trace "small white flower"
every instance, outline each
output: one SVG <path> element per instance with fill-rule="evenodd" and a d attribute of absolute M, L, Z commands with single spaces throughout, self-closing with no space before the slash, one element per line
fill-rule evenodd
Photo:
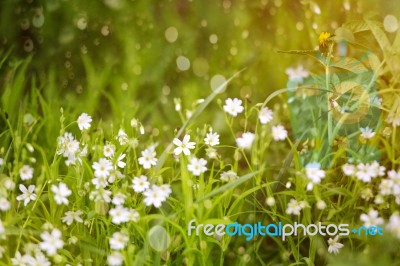
<path fill-rule="evenodd" d="M 346 163 L 346 164 L 343 165 L 342 168 L 343 173 L 347 176 L 352 176 L 355 172 L 355 166 L 351 164 Z"/>
<path fill-rule="evenodd" d="M 128 135 L 126 134 L 124 130 L 120 129 L 117 135 L 117 137 L 116 137 L 120 144 L 120 145 L 124 145 L 128 143 L 129 139 L 128 140 Z"/>
<path fill-rule="evenodd" d="M 305 78 L 309 76 L 309 75 L 308 71 L 304 70 L 303 66 L 301 65 L 299 65 L 296 69 L 294 68 L 290 68 L 286 69 L 286 73 L 289 77 L 289 80 L 293 81 L 298 82 L 298 83 L 303 82 L 303 78 Z"/>
<path fill-rule="evenodd" d="M 204 140 L 205 144 L 209 145 L 210 146 L 214 146 L 219 144 L 220 143 L 219 140 L 219 134 L 215 132 L 212 132 L 211 128 L 208 134 L 207 132 L 205 139 Z"/>
<path fill-rule="evenodd" d="M 165 193 L 162 191 L 161 191 L 159 187 L 155 185 L 151 185 L 153 186 L 149 189 L 148 189 L 143 193 L 145 197 L 144 200 L 145 205 L 148 206 L 152 205 L 157 208 L 159 208 L 162 204 L 163 201 L 165 201 Z"/>
<path fill-rule="evenodd" d="M 78 126 L 81 131 L 84 130 L 86 130 L 90 128 L 92 120 L 91 116 L 85 113 L 82 113 L 78 118 L 77 120 Z"/>
<path fill-rule="evenodd" d="M 7 200 L 8 199 L 4 197 L 0 197 L 0 210 L 2 211 L 6 211 L 10 209 L 10 202 Z"/>
<path fill-rule="evenodd" d="M 177 156 L 181 154 L 183 151 L 183 154 L 187 156 L 190 155 L 190 149 L 194 149 L 195 147 L 195 142 L 190 142 L 190 135 L 185 135 L 182 141 L 177 138 L 174 139 L 173 142 L 177 147 L 174 150 L 174 154 Z"/>
<path fill-rule="evenodd" d="M 300 211 L 305 207 L 305 204 L 303 202 L 299 202 L 294 199 L 290 199 L 290 201 L 287 206 L 286 213 L 290 215 L 291 214 L 296 215 L 300 215 Z"/>
<path fill-rule="evenodd" d="M 235 117 L 240 113 L 242 113 L 244 109 L 244 108 L 242 105 L 242 100 L 235 98 L 233 99 L 229 98 L 225 100 L 225 104 L 223 107 L 224 111 L 229 114 Z"/>
<path fill-rule="evenodd" d="M 246 149 L 250 149 L 255 138 L 255 134 L 250 132 L 244 132 L 241 137 L 236 138 L 236 142 L 238 147 L 241 148 Z"/>
<path fill-rule="evenodd" d="M 104 188 L 108 185 L 108 181 L 107 177 L 96 177 L 91 180 L 92 184 L 96 187 L 96 189 Z"/>
<path fill-rule="evenodd" d="M 167 199 L 172 192 L 171 186 L 168 184 L 164 184 L 160 186 L 159 185 L 159 189 L 162 193 L 164 197 L 164 202 Z"/>
<path fill-rule="evenodd" d="M 126 154 L 123 154 L 119 155 L 119 156 L 117 160 L 117 166 L 120 168 L 125 168 L 126 164 L 126 163 L 122 161 L 126 156 Z"/>
<path fill-rule="evenodd" d="M 269 206 L 274 206 L 276 202 L 275 201 L 274 197 L 271 196 L 266 199 L 266 204 Z"/>
<path fill-rule="evenodd" d="M 365 139 L 370 139 L 374 137 L 375 136 L 375 132 L 373 132 L 373 130 L 371 128 L 367 127 L 365 128 L 360 128 L 361 133 L 361 137 L 363 137 Z"/>
<path fill-rule="evenodd" d="M 27 254 L 21 255 L 22 254 L 18 251 L 16 251 L 14 258 L 11 259 L 12 265 L 21 266 L 26 266 L 30 265 L 33 259 L 33 257 Z"/>
<path fill-rule="evenodd" d="M 400 216 L 398 212 L 396 212 L 392 214 L 389 219 L 389 222 L 386 227 L 389 232 L 390 232 L 396 237 L 400 239 Z"/>
<path fill-rule="evenodd" d="M 140 216 L 139 212 L 134 209 L 129 209 L 129 221 L 136 222 L 138 221 Z"/>
<path fill-rule="evenodd" d="M 67 198 L 72 192 L 68 187 L 66 184 L 61 182 L 58 186 L 54 185 L 51 186 L 51 189 L 54 194 L 54 198 L 57 204 L 59 205 L 63 204 L 68 205 L 69 202 Z"/>
<path fill-rule="evenodd" d="M 120 250 L 124 249 L 129 240 L 129 238 L 126 234 L 119 232 L 115 232 L 109 240 L 110 248 L 114 250 Z"/>
<path fill-rule="evenodd" d="M 368 214 L 364 214 L 364 213 L 360 215 L 360 219 L 364 224 L 364 226 L 368 228 L 372 226 L 375 226 L 383 224 L 384 222 L 383 218 L 379 217 L 378 215 L 378 211 L 372 209 L 372 210 L 369 211 Z"/>
<path fill-rule="evenodd" d="M 231 170 L 229 170 L 229 171 L 221 173 L 220 179 L 224 182 L 228 182 L 233 181 L 239 178 L 237 175 L 237 173 Z"/>
<path fill-rule="evenodd" d="M 330 238 L 329 237 L 328 243 L 329 247 L 328 248 L 328 252 L 331 253 L 338 254 L 340 249 L 344 246 L 344 245 L 338 242 L 339 240 L 339 236 L 337 235 L 334 239 Z"/>
<path fill-rule="evenodd" d="M 306 175 L 308 179 L 315 184 L 317 184 L 321 182 L 321 178 L 322 180 L 325 176 L 325 171 L 320 169 L 321 165 L 319 163 L 315 162 L 311 163 L 309 163 L 305 166 L 306 168 Z"/>
<path fill-rule="evenodd" d="M 384 168 L 382 169 L 376 162 L 372 164 L 373 165 L 366 163 L 368 164 L 365 164 L 361 163 L 357 165 L 357 168 L 356 177 L 360 180 L 367 183 L 368 182 L 370 182 L 372 178 L 374 178 L 379 175 L 384 174 Z M 383 169 L 383 173 L 382 171 Z"/>
<path fill-rule="evenodd" d="M 62 217 L 62 222 L 66 223 L 68 226 L 70 225 L 75 221 L 79 223 L 83 223 L 83 221 L 81 217 L 79 216 L 83 214 L 84 213 L 80 210 L 76 210 L 78 211 L 69 211 L 65 212 L 64 217 Z"/>
<path fill-rule="evenodd" d="M 216 159 L 218 156 L 217 150 L 211 147 L 208 147 L 206 150 L 206 156 L 211 159 Z"/>
<path fill-rule="evenodd" d="M 190 162 L 187 166 L 187 168 L 193 175 L 198 176 L 199 176 L 206 171 L 207 171 L 207 167 L 206 166 L 207 162 L 205 159 L 201 158 L 198 159 L 194 157 L 193 156 L 190 160 Z"/>
<path fill-rule="evenodd" d="M 150 184 L 148 181 L 146 176 L 142 175 L 139 177 L 134 177 L 132 183 L 132 187 L 135 192 L 142 192 L 149 188 Z"/>
<path fill-rule="evenodd" d="M 319 210 L 322 210 L 326 208 L 327 206 L 328 205 L 324 202 L 326 201 L 320 200 L 318 200 L 316 206 Z"/>
<path fill-rule="evenodd" d="M 277 141 L 283 140 L 287 138 L 288 134 L 288 133 L 285 128 L 282 125 L 272 126 L 272 135 L 274 140 Z"/>
<path fill-rule="evenodd" d="M 139 157 L 138 160 L 139 164 L 142 165 L 144 169 L 150 169 L 151 167 L 156 165 L 158 160 L 156 157 L 156 153 L 154 150 L 154 148 L 147 148 L 141 152 L 142 157 Z"/>
<path fill-rule="evenodd" d="M 105 178 L 109 176 L 110 175 L 110 171 L 113 170 L 112 162 L 104 158 L 101 158 L 98 162 L 94 162 L 92 166 L 95 171 L 94 175 L 97 177 L 103 177 Z"/>
<path fill-rule="evenodd" d="M 100 190 L 94 190 L 90 192 L 89 199 L 93 201 L 103 201 L 108 203 L 111 202 L 111 191 L 103 189 L 98 189 Z"/>
<path fill-rule="evenodd" d="M 108 158 L 112 158 L 114 156 L 115 150 L 115 146 L 112 144 L 108 144 L 104 146 L 103 149 L 104 156 Z"/>
<path fill-rule="evenodd" d="M 32 200 L 36 200 L 36 194 L 34 193 L 35 187 L 35 185 L 29 185 L 29 187 L 27 188 L 22 184 L 19 185 L 19 189 L 23 193 L 16 198 L 19 201 L 24 200 L 24 206 L 25 206 Z"/>
<path fill-rule="evenodd" d="M 128 222 L 130 217 L 130 211 L 126 208 L 120 205 L 117 205 L 117 206 L 109 210 L 109 214 L 112 218 L 112 223 L 117 224 Z"/>
<path fill-rule="evenodd" d="M 22 180 L 29 180 L 33 178 L 33 173 L 34 169 L 28 165 L 25 165 L 21 167 L 19 171 L 20 176 Z"/>
<path fill-rule="evenodd" d="M 259 112 L 258 117 L 260 121 L 261 124 L 266 124 L 273 120 L 273 112 L 267 107 L 263 107 Z"/>
<path fill-rule="evenodd" d="M 109 256 L 108 254 L 107 261 L 108 265 L 113 266 L 119 266 L 123 264 L 123 255 L 119 252 L 117 251 L 113 251 Z"/>
<path fill-rule="evenodd" d="M 125 200 L 127 196 L 125 194 L 121 193 L 118 193 L 114 195 L 112 202 L 115 205 L 120 205 L 124 204 Z"/>
<path fill-rule="evenodd" d="M 61 231 L 56 228 L 55 228 L 50 232 L 44 232 L 40 235 L 42 239 L 42 241 L 39 245 L 41 249 L 47 253 L 47 255 L 51 256 L 56 254 L 57 250 L 62 248 L 64 244 L 63 240 L 61 238 Z"/>

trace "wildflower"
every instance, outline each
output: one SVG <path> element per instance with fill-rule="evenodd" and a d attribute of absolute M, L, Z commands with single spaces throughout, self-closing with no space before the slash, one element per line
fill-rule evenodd
<path fill-rule="evenodd" d="M 172 192 L 171 186 L 168 184 L 164 184 L 160 186 L 159 187 L 160 191 L 162 192 L 164 197 L 164 202 L 167 199 Z"/>
<path fill-rule="evenodd" d="M 126 163 L 122 161 L 126 156 L 126 154 L 123 154 L 119 155 L 119 156 L 117 160 L 117 163 L 116 163 L 119 168 L 125 168 L 126 164 Z"/>
<path fill-rule="evenodd" d="M 378 215 L 378 211 L 372 209 L 372 210 L 369 211 L 368 214 L 364 214 L 364 213 L 360 215 L 360 219 L 364 224 L 364 226 L 368 228 L 372 226 L 375 226 L 383 224 L 384 222 L 383 218 L 379 217 Z"/>
<path fill-rule="evenodd" d="M 303 82 L 303 78 L 305 78 L 309 76 L 309 75 L 308 71 L 304 70 L 303 66 L 299 65 L 296 69 L 292 68 L 290 68 L 286 69 L 286 73 L 289 77 L 289 80 L 292 81 L 300 83 Z"/>
<path fill-rule="evenodd" d="M 51 266 L 51 264 L 49 260 L 47 258 L 42 252 L 38 251 L 39 252 L 35 252 L 35 257 L 33 257 L 33 258 L 30 265 L 50 266 Z"/>
<path fill-rule="evenodd" d="M 141 177 L 134 177 L 132 183 L 132 187 L 135 192 L 142 192 L 149 188 L 150 184 L 147 180 L 147 177 L 143 175 L 139 176 Z"/>
<path fill-rule="evenodd" d="M 228 182 L 238 179 L 237 173 L 231 170 L 229 170 L 229 171 L 221 173 L 220 179 L 224 182 Z"/>
<path fill-rule="evenodd" d="M 67 198 L 72 192 L 68 187 L 66 184 L 61 182 L 58 186 L 54 185 L 51 186 L 51 189 L 54 194 L 54 198 L 57 204 L 59 205 L 63 204 L 68 205 L 69 202 Z"/>
<path fill-rule="evenodd" d="M 340 249 L 344 246 L 344 245 L 338 242 L 339 240 L 339 236 L 337 235 L 334 239 L 330 238 L 329 237 L 328 243 L 329 247 L 328 248 L 328 252 L 331 253 L 338 254 Z"/>
<path fill-rule="evenodd" d="M 397 172 L 393 170 L 389 170 L 388 173 L 389 180 L 391 180 L 392 188 L 392 194 L 395 195 L 400 195 L 400 171 Z"/>
<path fill-rule="evenodd" d="M 51 256 L 56 254 L 57 250 L 62 248 L 64 244 L 63 240 L 61 238 L 61 231 L 56 228 L 55 228 L 50 232 L 44 232 L 40 235 L 42 240 L 43 241 L 39 243 L 40 248 L 47 253 L 47 255 Z"/>
<path fill-rule="evenodd" d="M 119 252 L 117 251 L 113 251 L 109 256 L 108 254 L 107 261 L 108 265 L 113 266 L 119 266 L 123 264 L 123 255 Z"/>
<path fill-rule="evenodd" d="M 325 201 L 321 200 L 318 200 L 316 205 L 319 210 L 321 210 L 325 209 L 327 205 L 326 205 Z"/>
<path fill-rule="evenodd" d="M 16 198 L 19 202 L 20 201 L 24 200 L 24 206 L 25 206 L 32 200 L 36 200 L 36 194 L 34 193 L 35 187 L 35 185 L 29 185 L 29 187 L 27 188 L 22 184 L 19 185 L 19 189 L 23 193 Z"/>
<path fill-rule="evenodd" d="M 301 210 L 305 207 L 305 206 L 306 205 L 301 202 L 299 202 L 294 199 L 290 199 L 290 203 L 289 201 L 286 211 L 287 214 L 299 215 Z"/>
<path fill-rule="evenodd" d="M 186 156 L 190 155 L 190 149 L 194 149 L 195 147 L 195 142 L 190 142 L 190 135 L 185 135 L 182 141 L 177 138 L 174 139 L 173 142 L 177 147 L 174 150 L 174 154 L 177 156 L 181 154 L 183 152 Z"/>
<path fill-rule="evenodd" d="M 306 174 L 307 178 L 311 180 L 311 182 L 316 183 L 320 183 L 321 181 L 325 176 L 325 171 L 320 169 L 321 165 L 319 163 L 315 162 L 311 163 L 308 163 L 306 166 Z"/>
<path fill-rule="evenodd" d="M 81 131 L 89 129 L 91 125 L 92 119 L 88 114 L 84 113 L 82 113 L 78 118 L 77 120 L 78 126 Z"/>
<path fill-rule="evenodd" d="M 125 200 L 127 196 L 125 194 L 121 193 L 118 193 L 114 195 L 112 202 L 115 205 L 120 205 L 124 204 Z"/>
<path fill-rule="evenodd" d="M 391 123 L 393 127 L 400 126 L 400 111 L 391 111 L 388 115 L 387 119 L 385 120 L 387 123 Z"/>
<path fill-rule="evenodd" d="M 109 210 L 109 214 L 112 218 L 112 223 L 117 224 L 119 224 L 124 223 L 129 221 L 130 213 L 130 211 L 126 208 L 120 205 L 117 206 Z"/>
<path fill-rule="evenodd" d="M 139 164 L 142 165 L 144 169 L 150 169 L 151 167 L 156 165 L 158 160 L 156 157 L 156 153 L 154 150 L 154 148 L 147 148 L 141 152 L 142 157 L 139 157 L 138 160 Z"/>
<path fill-rule="evenodd" d="M 373 177 L 382 176 L 386 175 L 385 174 L 385 170 L 387 169 L 383 166 L 381 166 L 375 161 L 370 165 L 371 169 L 375 172 L 374 173 Z"/>
<path fill-rule="evenodd" d="M 7 200 L 8 199 L 4 197 L 0 197 L 0 210 L 2 211 L 6 211 L 10 209 L 10 202 Z"/>
<path fill-rule="evenodd" d="M 21 255 L 22 254 L 18 251 L 16 251 L 14 258 L 11 258 L 11 261 L 13 265 L 23 266 L 28 265 L 32 262 L 33 257 L 27 254 Z"/>
<path fill-rule="evenodd" d="M 263 107 L 259 112 L 258 117 L 260 121 L 261 124 L 266 124 L 273 120 L 273 112 L 267 107 Z"/>
<path fill-rule="evenodd" d="M 110 171 L 113 169 L 111 161 L 108 160 L 104 158 L 101 158 L 98 162 L 94 162 L 92 166 L 95 171 L 94 175 L 97 177 L 107 177 L 110 175 Z"/>
<path fill-rule="evenodd" d="M 346 164 L 343 165 L 342 168 L 343 173 L 347 176 L 352 176 L 355 172 L 355 166 L 351 164 L 346 163 Z"/>
<path fill-rule="evenodd" d="M 120 250 L 124 249 L 129 240 L 129 238 L 126 234 L 119 232 L 115 232 L 109 240 L 110 248 L 114 250 Z"/>
<path fill-rule="evenodd" d="M 318 39 L 320 47 L 325 47 L 327 46 L 329 42 L 329 38 L 333 37 L 332 36 L 332 34 L 328 32 L 321 32 L 321 34 L 320 34 Z"/>
<path fill-rule="evenodd" d="M 227 100 L 226 98 L 225 104 L 223 107 L 224 111 L 233 116 L 236 117 L 238 114 L 243 112 L 244 108 L 242 105 L 242 100 L 235 98 L 234 99 L 228 98 Z"/>
<path fill-rule="evenodd" d="M 108 181 L 107 177 L 96 177 L 91 180 L 92 184 L 95 185 L 96 189 L 104 188 L 108 185 Z"/>
<path fill-rule="evenodd" d="M 124 145 L 128 143 L 129 139 L 128 141 L 128 137 L 124 130 L 120 129 L 118 132 L 117 137 L 116 137 L 120 144 L 120 145 Z"/>
<path fill-rule="evenodd" d="M 112 158 L 114 156 L 115 150 L 115 146 L 112 144 L 108 144 L 103 147 L 103 152 L 104 156 L 108 158 Z"/>
<path fill-rule="evenodd" d="M 370 128 L 368 127 L 364 127 L 366 128 L 360 128 L 361 133 L 361 137 L 365 139 L 370 139 L 374 137 L 375 136 L 375 132 Z"/>
<path fill-rule="evenodd" d="M 137 222 L 140 216 L 139 212 L 134 209 L 129 209 L 129 221 Z"/>
<path fill-rule="evenodd" d="M 370 182 L 372 178 L 376 176 L 376 173 L 375 169 L 369 164 L 365 164 L 361 163 L 357 165 L 357 168 L 356 177 L 360 180 L 367 183 L 368 182 Z"/>
<path fill-rule="evenodd" d="M 66 223 L 68 226 L 70 225 L 75 221 L 79 223 L 83 223 L 83 221 L 81 217 L 79 216 L 83 214 L 84 213 L 80 210 L 76 210 L 78 211 L 69 211 L 65 212 L 64 217 L 62 217 L 62 222 Z"/>
<path fill-rule="evenodd" d="M 212 132 L 211 128 L 208 134 L 207 132 L 205 139 L 204 140 L 205 144 L 209 145 L 210 146 L 214 146 L 219 144 L 220 143 L 219 140 L 219 134 L 215 132 Z"/>
<path fill-rule="evenodd" d="M 143 193 L 145 197 L 144 200 L 145 205 L 148 206 L 152 205 L 157 208 L 159 208 L 162 204 L 163 201 L 165 201 L 165 195 L 163 191 L 161 191 L 159 187 L 155 185 L 152 185 L 152 187 L 148 189 Z"/>
<path fill-rule="evenodd" d="M 250 132 L 244 132 L 241 137 L 236 138 L 236 142 L 238 147 L 241 148 L 246 149 L 250 149 L 255 138 L 255 134 Z"/>
<path fill-rule="evenodd" d="M 272 135 L 274 140 L 277 141 L 284 140 L 288 135 L 288 133 L 285 128 L 282 125 L 272 126 Z"/>
<path fill-rule="evenodd" d="M 390 232 L 396 237 L 400 239 L 400 216 L 398 212 L 396 212 L 392 214 L 389 219 L 389 222 L 386 227 L 389 232 Z"/>
<path fill-rule="evenodd" d="M 111 196 L 110 198 L 111 192 L 112 191 L 107 190 L 100 188 L 102 189 L 95 190 L 90 192 L 89 198 L 90 200 L 99 201 L 103 201 L 108 203 L 111 202 Z"/>
<path fill-rule="evenodd" d="M 34 169 L 28 165 L 25 165 L 21 167 L 19 171 L 20 176 L 22 180 L 29 180 L 33 178 L 33 173 Z"/>
<path fill-rule="evenodd" d="M 208 170 L 206 166 L 207 162 L 205 159 L 201 158 L 198 159 L 194 157 L 190 159 L 190 162 L 187 166 L 187 168 L 193 175 L 198 176 Z"/>
<path fill-rule="evenodd" d="M 206 149 L 206 156 L 211 159 L 216 159 L 218 156 L 217 150 L 211 147 L 210 147 Z"/>
<path fill-rule="evenodd" d="M 274 206 L 275 205 L 275 201 L 274 197 L 271 196 L 266 199 L 266 204 L 269 206 Z"/>

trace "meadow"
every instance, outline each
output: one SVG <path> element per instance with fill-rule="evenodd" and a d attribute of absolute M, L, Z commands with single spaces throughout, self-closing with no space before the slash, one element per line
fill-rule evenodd
<path fill-rule="evenodd" d="M 173 0 L 169 1 L 111 0 L 98 1 L 34 0 L 3 0 L 0 6 L 0 265 L 328 265 L 332 266 L 363 265 L 400 265 L 400 36 L 399 23 L 400 7 L 393 1 L 352 0 L 328 1 L 243 0 L 203 1 Z"/>

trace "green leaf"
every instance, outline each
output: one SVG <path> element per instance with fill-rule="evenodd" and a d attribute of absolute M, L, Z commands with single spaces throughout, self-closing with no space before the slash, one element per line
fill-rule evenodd
<path fill-rule="evenodd" d="M 361 31 L 366 31 L 370 30 L 369 26 L 368 25 L 365 21 L 359 20 L 354 20 L 356 21 L 351 21 L 343 24 L 342 27 L 349 29 L 352 33 L 363 32 Z"/>
<path fill-rule="evenodd" d="M 369 20 L 365 20 L 366 23 L 369 27 L 371 31 L 379 45 L 385 56 L 385 59 L 387 56 L 387 54 L 390 50 L 391 52 L 391 45 L 388 38 L 380 25 L 380 24 L 374 21 Z"/>
<path fill-rule="evenodd" d="M 353 58 L 345 57 L 335 57 L 332 61 L 331 67 L 342 69 L 353 72 L 357 72 L 366 71 L 367 69 L 362 62 L 359 61 Z"/>

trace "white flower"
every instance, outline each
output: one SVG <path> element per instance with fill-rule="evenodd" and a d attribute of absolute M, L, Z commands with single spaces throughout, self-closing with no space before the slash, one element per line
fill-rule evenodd
<path fill-rule="evenodd" d="M 384 222 L 383 218 L 379 217 L 378 215 L 378 211 L 372 209 L 372 210 L 369 211 L 368 214 L 364 214 L 364 213 L 360 215 L 360 219 L 364 224 L 364 226 L 368 228 L 372 226 L 375 226 L 383 224 Z"/>
<path fill-rule="evenodd" d="M 125 194 L 121 193 L 118 193 L 114 195 L 112 202 L 115 205 L 120 205 L 124 204 L 125 200 L 127 196 Z"/>
<path fill-rule="evenodd" d="M 96 177 L 91 180 L 92 184 L 95 185 L 96 189 L 104 188 L 108 185 L 108 181 L 107 177 Z"/>
<path fill-rule="evenodd" d="M 139 176 L 141 177 L 134 177 L 132 183 L 132 187 L 135 192 L 142 192 L 149 188 L 150 184 L 147 180 L 147 177 L 143 175 Z"/>
<path fill-rule="evenodd" d="M 369 164 L 365 164 L 361 163 L 357 165 L 357 168 L 356 177 L 360 180 L 367 183 L 368 182 L 370 182 L 372 178 L 376 176 L 376 170 Z"/>
<path fill-rule="evenodd" d="M 316 206 L 317 208 L 321 210 L 325 209 L 327 205 L 326 205 L 325 201 L 321 200 L 318 200 Z"/>
<path fill-rule="evenodd" d="M 151 185 L 153 186 L 149 189 L 148 189 L 143 193 L 145 197 L 144 200 L 145 205 L 148 206 L 152 205 L 157 208 L 159 208 L 162 204 L 163 201 L 165 201 L 165 192 L 162 191 L 158 186 L 154 185 Z"/>
<path fill-rule="evenodd" d="M 26 266 L 30 265 L 33 259 L 33 257 L 27 254 L 21 255 L 22 254 L 18 251 L 16 251 L 14 258 L 11 258 L 12 265 L 19 266 Z"/>
<path fill-rule="evenodd" d="M 292 68 L 290 68 L 286 69 L 286 73 L 289 77 L 289 80 L 294 81 L 299 83 L 303 81 L 303 78 L 305 78 L 309 76 L 309 75 L 308 71 L 304 70 L 303 67 L 304 66 L 299 65 L 296 69 Z"/>
<path fill-rule="evenodd" d="M 94 162 L 92 166 L 95 171 L 94 175 L 97 177 L 103 177 L 105 178 L 109 176 L 110 174 L 110 172 L 113 168 L 111 161 L 108 160 L 104 158 L 101 158 L 98 162 Z"/>
<path fill-rule="evenodd" d="M 386 120 L 384 120 L 388 123 L 391 123 L 393 127 L 400 126 L 400 111 L 393 111 L 391 112 L 390 112 Z"/>
<path fill-rule="evenodd" d="M 0 210 L 2 211 L 6 211 L 10 209 L 10 202 L 5 198 L 4 197 L 0 197 Z"/>
<path fill-rule="evenodd" d="M 47 258 L 42 252 L 38 251 L 36 253 L 35 251 L 35 256 L 32 260 L 30 265 L 47 266 L 51 266 L 51 264 L 50 262 Z"/>
<path fill-rule="evenodd" d="M 373 130 L 371 128 L 367 127 L 365 128 L 360 128 L 361 134 L 361 136 L 365 139 L 369 139 L 374 137 L 375 136 L 375 132 L 373 132 Z"/>
<path fill-rule="evenodd" d="M 107 261 L 108 265 L 113 266 L 119 266 L 123 264 L 123 255 L 119 252 L 117 251 L 113 251 L 109 256 L 108 254 Z"/>
<path fill-rule="evenodd" d="M 274 197 L 271 196 L 266 199 L 266 204 L 269 206 L 274 206 L 276 202 L 275 201 Z"/>
<path fill-rule="evenodd" d="M 129 139 L 128 141 L 128 137 L 124 130 L 120 129 L 117 135 L 117 137 L 116 137 L 120 144 L 120 145 L 124 145 L 128 143 Z"/>
<path fill-rule="evenodd" d="M 47 232 L 43 232 L 40 236 L 41 236 L 42 242 L 39 243 L 40 248 L 47 253 L 47 255 L 51 256 L 56 254 L 57 250 L 62 248 L 64 244 L 63 240 L 61 238 L 61 231 L 56 228 L 55 228 L 50 232 L 52 233 Z"/>
<path fill-rule="evenodd" d="M 54 185 L 51 186 L 51 189 L 54 194 L 54 198 L 57 204 L 59 205 L 63 204 L 68 205 L 69 202 L 67 198 L 72 192 L 68 187 L 66 184 L 61 182 L 58 186 Z"/>
<path fill-rule="evenodd" d="M 103 149 L 104 156 L 108 158 L 112 158 L 114 156 L 115 150 L 115 146 L 112 144 L 108 144 L 104 146 Z"/>
<path fill-rule="evenodd" d="M 130 217 L 130 211 L 126 208 L 120 205 L 117 205 L 117 206 L 109 210 L 109 214 L 112 218 L 112 223 L 117 224 L 128 222 Z"/>
<path fill-rule="evenodd" d="M 288 135 L 288 133 L 285 128 L 282 125 L 272 126 L 272 135 L 274 140 L 276 141 L 285 140 Z"/>
<path fill-rule="evenodd" d="M 299 215 L 301 210 L 305 207 L 305 204 L 303 202 L 299 202 L 294 199 L 290 199 L 290 201 L 287 206 L 286 213 L 290 215 L 291 214 L 295 215 Z"/>
<path fill-rule="evenodd" d="M 250 149 L 255 138 L 255 134 L 250 132 L 244 132 L 241 137 L 236 138 L 236 142 L 238 147 L 241 148 L 246 149 Z"/>
<path fill-rule="evenodd" d="M 322 180 L 325 176 L 325 171 L 320 169 L 320 164 L 316 162 L 312 162 L 314 163 L 308 163 L 306 166 L 306 174 L 307 178 L 311 180 L 312 182 L 317 184 L 321 182 L 321 178 Z"/>
<path fill-rule="evenodd" d="M 82 113 L 78 118 L 77 120 L 78 126 L 81 131 L 84 130 L 86 130 L 90 128 L 92 120 L 91 116 L 85 113 Z"/>
<path fill-rule="evenodd" d="M 29 187 L 27 188 L 22 184 L 20 184 L 19 187 L 20 191 L 24 194 L 18 196 L 16 199 L 19 201 L 24 200 L 24 204 L 25 206 L 32 200 L 36 200 L 36 194 L 34 193 L 35 187 L 35 185 L 29 185 Z"/>
<path fill-rule="evenodd" d="M 114 250 L 120 250 L 124 249 L 129 240 L 129 238 L 126 234 L 119 232 L 115 232 L 109 240 L 110 248 Z"/>
<path fill-rule="evenodd" d="M 84 213 L 80 210 L 76 210 L 78 211 L 69 211 L 65 212 L 64 217 L 62 217 L 62 222 L 66 223 L 68 226 L 70 225 L 75 221 L 79 223 L 83 223 L 83 221 L 81 217 L 79 216 L 83 214 Z"/>
<path fill-rule="evenodd" d="M 389 232 L 390 232 L 396 237 L 400 239 L 400 217 L 399 213 L 395 212 L 390 217 L 389 222 L 386 227 Z"/>
<path fill-rule="evenodd" d="M 339 253 L 339 249 L 341 249 L 344 245 L 338 242 L 339 240 L 339 236 L 337 235 L 334 239 L 330 238 L 329 237 L 328 243 L 329 247 L 328 248 L 328 252 L 331 253 L 337 254 Z"/>
<path fill-rule="evenodd" d="M 33 173 L 34 169 L 28 165 L 25 165 L 21 167 L 19 171 L 20 176 L 22 180 L 29 180 L 33 178 Z"/>
<path fill-rule="evenodd" d="M 103 201 L 108 203 L 111 202 L 111 191 L 103 189 L 98 189 L 100 190 L 95 190 L 90 192 L 89 199 L 95 201 Z"/>
<path fill-rule="evenodd" d="M 117 160 L 117 166 L 121 168 L 125 168 L 126 164 L 126 163 L 122 161 L 126 156 L 126 154 L 123 154 L 119 155 L 119 156 Z"/>
<path fill-rule="evenodd" d="M 158 160 L 156 157 L 156 153 L 154 150 L 154 148 L 147 148 L 141 152 L 142 157 L 139 157 L 138 160 L 139 164 L 142 165 L 144 169 L 150 169 L 151 167 L 156 165 Z"/>
<path fill-rule="evenodd" d="M 194 157 L 193 156 L 190 160 L 190 162 L 187 166 L 187 168 L 193 175 L 198 176 L 208 170 L 206 166 L 207 162 L 205 159 L 201 158 L 198 159 Z"/>
<path fill-rule="evenodd" d="M 346 164 L 343 165 L 342 168 L 343 173 L 347 176 L 352 176 L 355 172 L 355 166 L 351 164 L 346 163 Z"/>
<path fill-rule="evenodd" d="M 260 121 L 261 124 L 266 124 L 273 120 L 273 112 L 267 107 L 263 107 L 259 112 L 258 117 Z"/>
<path fill-rule="evenodd" d="M 242 105 L 242 100 L 235 98 L 233 99 L 229 98 L 225 100 L 225 104 L 223 107 L 224 111 L 233 116 L 236 117 L 238 114 L 243 112 L 244 108 Z"/>
<path fill-rule="evenodd" d="M 219 140 L 219 134 L 215 132 L 212 132 L 211 128 L 208 134 L 207 132 L 205 139 L 204 140 L 205 144 L 209 145 L 210 146 L 214 146 L 219 144 L 220 143 Z"/>
<path fill-rule="evenodd" d="M 194 149 L 195 147 L 195 142 L 190 142 L 190 135 L 185 135 L 182 141 L 177 138 L 174 139 L 173 142 L 177 147 L 174 150 L 174 154 L 177 156 L 181 154 L 183 151 L 183 154 L 187 156 L 190 155 L 190 149 Z"/>
<path fill-rule="evenodd" d="M 140 216 L 139 212 L 134 209 L 129 209 L 129 221 L 137 222 L 138 221 Z"/>
<path fill-rule="evenodd" d="M 216 159 L 218 156 L 217 150 L 211 147 L 208 147 L 206 150 L 206 156 L 211 159 Z"/>
<path fill-rule="evenodd" d="M 164 184 L 160 186 L 159 185 L 159 189 L 163 194 L 164 198 L 164 202 L 167 199 L 172 192 L 171 186 L 168 184 Z"/>
<path fill-rule="evenodd" d="M 237 179 L 238 179 L 237 173 L 231 170 L 229 170 L 229 171 L 221 173 L 220 179 L 222 180 L 220 181 L 227 182 L 233 181 Z"/>
<path fill-rule="evenodd" d="M 388 175 L 390 182 L 391 180 L 392 189 L 391 193 L 394 195 L 400 195 L 400 171 L 397 172 L 393 170 L 389 170 L 391 171 L 388 171 Z"/>

